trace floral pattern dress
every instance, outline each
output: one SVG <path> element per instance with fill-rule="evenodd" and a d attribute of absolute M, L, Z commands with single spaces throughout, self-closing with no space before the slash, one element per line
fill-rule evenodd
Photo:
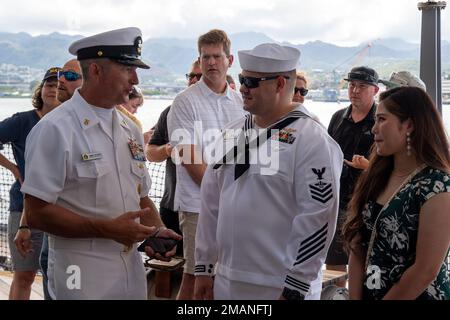
<path fill-rule="evenodd" d="M 363 247 L 368 248 L 374 224 L 381 211 L 381 215 L 376 224 L 376 234 L 372 249 L 369 253 L 368 262 L 363 288 L 363 298 L 373 300 L 382 299 L 394 284 L 399 281 L 403 274 L 415 261 L 420 209 L 426 201 L 438 194 L 445 192 L 450 192 L 450 175 L 442 171 L 426 167 L 412 178 L 408 183 L 404 185 L 392 199 L 384 211 L 382 211 L 382 206 L 374 201 L 369 201 L 362 212 L 364 224 L 361 234 Z M 437 277 L 418 298 L 430 300 L 450 300 L 450 282 L 447 258 L 443 263 Z M 446 210 L 450 215 L 450 208 L 442 208 Z"/>

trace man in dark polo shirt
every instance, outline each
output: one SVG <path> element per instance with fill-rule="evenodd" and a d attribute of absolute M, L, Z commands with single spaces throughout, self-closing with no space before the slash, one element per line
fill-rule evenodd
<path fill-rule="evenodd" d="M 351 105 L 344 109 L 337 111 L 333 116 L 329 125 L 328 132 L 339 144 L 344 154 L 344 159 L 343 169 L 340 181 L 340 198 L 338 222 L 336 233 L 328 253 L 326 260 L 328 270 L 346 271 L 346 266 L 348 263 L 348 257 L 343 248 L 342 240 L 340 235 L 342 225 L 345 220 L 347 206 L 352 194 L 354 186 L 358 177 L 362 170 L 357 164 L 357 160 L 358 156 L 368 157 L 370 149 L 373 143 L 373 135 L 371 132 L 375 119 L 375 97 L 379 90 L 378 85 L 379 78 L 377 72 L 371 68 L 362 66 L 353 68 L 344 80 L 349 82 L 348 93 Z M 337 285 L 345 286 L 345 281 Z"/>

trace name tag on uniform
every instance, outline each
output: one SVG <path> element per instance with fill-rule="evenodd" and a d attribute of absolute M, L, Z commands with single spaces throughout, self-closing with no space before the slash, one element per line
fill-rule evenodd
<path fill-rule="evenodd" d="M 147 160 L 146 159 L 143 147 L 138 143 L 137 143 L 136 139 L 129 138 L 128 143 L 133 159 L 136 160 L 145 162 Z"/>
<path fill-rule="evenodd" d="M 102 154 L 100 153 L 86 153 L 82 154 L 82 160 L 85 161 L 90 161 L 102 159 Z"/>

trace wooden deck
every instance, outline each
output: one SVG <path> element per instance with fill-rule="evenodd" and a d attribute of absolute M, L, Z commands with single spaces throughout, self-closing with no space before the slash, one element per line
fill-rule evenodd
<path fill-rule="evenodd" d="M 170 283 L 171 288 L 170 293 L 170 297 L 166 298 L 161 297 L 161 295 L 156 295 L 155 288 L 156 290 L 156 270 L 149 270 L 147 275 L 148 283 L 148 300 L 175 300 L 181 281 L 181 273 L 174 272 L 170 275 L 172 280 Z M 12 273 L 10 272 L 0 271 L 0 300 L 8 300 L 9 292 L 12 279 Z M 338 281 L 346 278 L 346 273 L 335 271 L 324 271 L 323 287 L 335 284 Z M 31 300 L 44 300 L 42 281 L 42 276 L 36 276 L 35 282 L 33 283 L 31 295 Z"/>

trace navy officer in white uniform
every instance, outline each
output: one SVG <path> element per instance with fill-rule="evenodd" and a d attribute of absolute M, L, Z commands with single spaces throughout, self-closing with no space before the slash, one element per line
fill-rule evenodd
<path fill-rule="evenodd" d="M 151 181 L 146 168 L 142 134 L 135 124 L 116 110 L 115 106 L 127 102 L 133 86 L 138 84 L 137 68 L 150 68 L 140 59 L 142 39 L 139 28 L 126 28 L 103 33 L 77 41 L 70 46 L 69 52 L 77 56 L 82 69 L 83 85 L 57 112 L 53 112 L 36 126 L 28 137 L 29 146 L 25 152 L 26 164 L 25 182 L 22 188 L 25 198 L 27 221 L 33 227 L 49 233 L 49 259 L 48 274 L 50 295 L 55 299 L 147 299 L 147 288 L 145 272 L 140 254 L 136 249 L 136 243 L 153 234 L 164 237 L 180 239 L 179 235 L 164 227 L 154 205 L 148 196 Z M 162 257 L 157 253 L 156 258 L 169 259 L 175 252 L 175 248 Z M 153 257 L 154 252 L 147 246 L 146 253 Z"/>
<path fill-rule="evenodd" d="M 251 114 L 229 124 L 218 141 L 215 150 L 217 154 L 223 153 L 216 164 L 208 167 L 201 186 L 201 207 L 196 238 L 196 274 L 195 295 L 196 299 L 320 299 L 322 270 L 327 251 L 335 231 L 338 208 L 339 182 L 343 158 L 340 148 L 323 127 L 301 108 L 299 104 L 292 103 L 300 52 L 294 48 L 272 44 L 262 44 L 251 50 L 239 51 L 239 59 L 243 72 L 239 77 L 245 110 Z M 268 154 L 269 161 L 262 156 Z"/>

